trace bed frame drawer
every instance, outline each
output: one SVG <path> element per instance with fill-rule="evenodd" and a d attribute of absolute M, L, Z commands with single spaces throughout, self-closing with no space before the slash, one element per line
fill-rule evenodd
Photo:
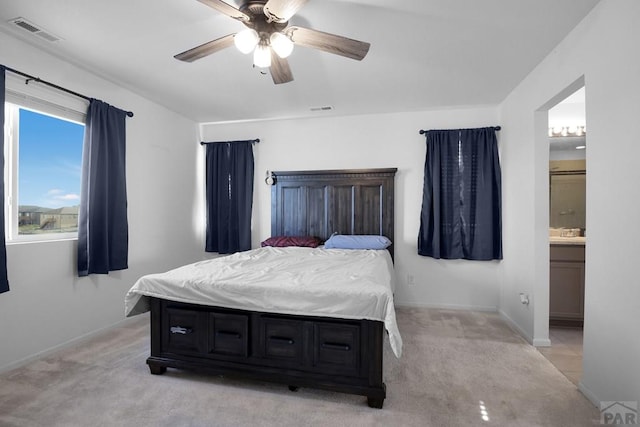
<path fill-rule="evenodd" d="M 314 366 L 326 372 L 339 373 L 354 375 L 360 374 L 360 327 L 356 324 L 343 324 L 332 322 L 314 322 L 314 343 L 313 347 L 314 353 Z"/>
<path fill-rule="evenodd" d="M 260 331 L 259 335 L 261 356 L 267 359 L 276 359 L 290 362 L 295 365 L 299 365 L 302 361 L 303 355 L 303 322 L 278 317 L 262 316 L 258 320 Z"/>
<path fill-rule="evenodd" d="M 197 354 L 201 353 L 204 347 L 204 341 L 206 338 L 206 326 L 203 322 L 201 313 L 195 311 L 176 308 L 167 308 L 165 316 L 162 323 L 163 349 L 169 352 L 183 354 Z"/>
<path fill-rule="evenodd" d="M 209 319 L 208 330 L 208 353 L 212 354 L 231 355 L 242 356 L 247 357 L 249 349 L 248 342 L 249 332 L 249 315 L 212 312 L 208 314 Z"/>

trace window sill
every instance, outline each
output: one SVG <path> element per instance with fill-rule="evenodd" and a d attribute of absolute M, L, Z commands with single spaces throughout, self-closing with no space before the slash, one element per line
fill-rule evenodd
<path fill-rule="evenodd" d="M 16 245 L 36 243 L 44 243 L 66 241 L 72 241 L 78 239 L 77 233 L 65 233 L 59 235 L 53 236 L 49 236 L 45 237 L 41 235 L 25 236 L 20 237 L 16 239 L 6 241 L 6 246 Z"/>

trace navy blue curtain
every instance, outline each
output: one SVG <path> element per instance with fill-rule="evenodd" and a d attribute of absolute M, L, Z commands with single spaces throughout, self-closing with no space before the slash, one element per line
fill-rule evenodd
<path fill-rule="evenodd" d="M 247 250 L 251 248 L 251 218 L 253 195 L 254 163 L 252 141 L 234 141 L 236 142 L 212 143 L 206 143 L 206 198 L 207 204 L 206 251 L 224 254 Z"/>
<path fill-rule="evenodd" d="M 5 226 L 4 205 L 5 201 L 4 182 L 4 172 L 0 177 L 0 193 L 3 203 L 0 209 L 0 293 L 9 291 L 9 287 L 7 271 L 5 233 Z M 5 106 L 5 67 L 0 64 L 0 149 L 0 171 L 4 171 L 4 141 L 4 128 Z"/>
<path fill-rule="evenodd" d="M 126 138 L 125 126 L 126 112 L 98 100 L 92 99 L 88 108 L 84 138 L 80 210 L 79 214 L 78 245 L 78 276 L 85 276 L 92 274 L 106 274 L 110 271 L 128 269 L 128 231 L 125 158 Z"/>
<path fill-rule="evenodd" d="M 432 258 L 482 260 L 502 259 L 501 218 L 501 173 L 495 128 L 478 128 L 480 129 L 436 130 L 426 132 L 427 152 L 425 164 L 423 196 L 420 229 L 418 239 L 418 254 Z"/>

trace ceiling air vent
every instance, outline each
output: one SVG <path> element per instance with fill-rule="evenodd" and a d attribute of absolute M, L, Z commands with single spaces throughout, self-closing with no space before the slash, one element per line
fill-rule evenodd
<path fill-rule="evenodd" d="M 47 31 L 33 23 L 23 18 L 20 17 L 9 20 L 9 22 L 19 28 L 32 34 L 40 37 L 50 42 L 56 42 L 62 39 Z"/>
<path fill-rule="evenodd" d="M 309 109 L 313 112 L 322 111 L 328 111 L 333 110 L 333 107 L 331 106 L 320 106 L 318 107 L 312 107 Z"/>

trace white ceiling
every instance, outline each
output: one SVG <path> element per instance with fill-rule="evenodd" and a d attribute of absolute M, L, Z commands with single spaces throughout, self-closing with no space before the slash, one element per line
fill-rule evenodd
<path fill-rule="evenodd" d="M 549 110 L 549 127 L 586 126 L 586 105 L 585 88 L 583 87 L 571 95 Z"/>
<path fill-rule="evenodd" d="M 289 59 L 295 81 L 275 86 L 269 76 L 252 67 L 252 59 L 232 47 L 192 63 L 179 62 L 172 56 L 203 43 L 245 28 L 242 24 L 195 0 L 13 0 L 0 2 L 0 30 L 10 34 L 106 78 L 196 121 L 205 122 L 311 116 L 321 114 L 345 114 L 411 111 L 460 106 L 497 104 L 559 43 L 599 0 L 311 0 L 289 22 L 371 43 L 370 54 L 361 62 L 298 46 Z M 64 40 L 50 43 L 13 27 L 6 21 L 21 16 Z M 334 111 L 314 113 L 309 108 L 332 105 Z M 36 73 L 46 81 L 46 68 Z"/>

